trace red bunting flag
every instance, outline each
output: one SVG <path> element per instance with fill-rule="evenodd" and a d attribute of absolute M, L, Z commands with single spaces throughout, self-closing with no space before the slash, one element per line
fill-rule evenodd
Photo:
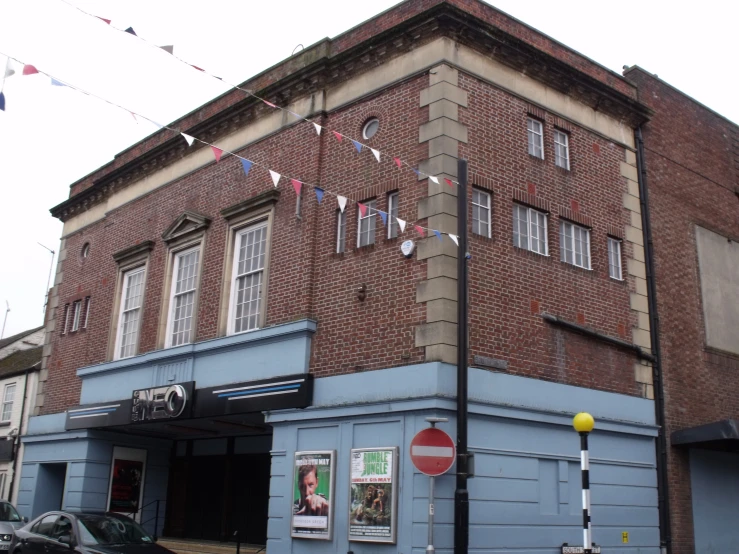
<path fill-rule="evenodd" d="M 367 210 L 367 206 L 361 203 L 357 203 L 360 211 L 361 217 L 365 217 L 366 215 Z"/>
<path fill-rule="evenodd" d="M 453 187 L 453 183 L 450 179 L 446 178 L 444 178 L 445 182 L 451 187 Z"/>
<path fill-rule="evenodd" d="M 99 16 L 94 16 L 96 17 L 104 22 L 109 25 L 111 24 L 111 20 L 109 19 L 104 18 Z"/>
<path fill-rule="evenodd" d="M 341 134 L 336 131 L 332 131 L 332 132 L 338 141 L 341 142 L 343 137 Z"/>
<path fill-rule="evenodd" d="M 204 72 L 205 70 L 197 66 L 190 64 L 191 66 L 192 67 L 199 71 Z"/>
<path fill-rule="evenodd" d="M 222 150 L 214 146 L 211 146 L 212 149 L 217 163 L 218 162 L 219 162 L 221 158 L 221 156 L 223 152 Z"/>
<path fill-rule="evenodd" d="M 423 228 L 417 225 L 414 225 L 414 227 L 418 233 L 422 236 L 425 236 L 425 233 Z"/>
<path fill-rule="evenodd" d="M 402 162 L 400 158 L 395 157 L 394 160 L 398 168 L 401 168 L 402 164 Z"/>
<path fill-rule="evenodd" d="M 269 106 L 273 108 L 277 108 L 278 107 L 274 104 L 265 100 L 263 100 L 264 103 Z"/>
<path fill-rule="evenodd" d="M 38 70 L 32 65 L 28 64 L 24 66 L 23 70 L 22 75 L 30 75 L 39 73 Z"/>
<path fill-rule="evenodd" d="M 296 179 L 291 179 L 292 184 L 297 196 L 300 196 L 301 192 L 302 182 Z"/>

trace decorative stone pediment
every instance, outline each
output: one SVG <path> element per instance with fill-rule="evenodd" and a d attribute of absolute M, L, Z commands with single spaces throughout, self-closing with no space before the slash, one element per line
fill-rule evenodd
<path fill-rule="evenodd" d="M 193 237 L 203 233 L 210 226 L 211 219 L 203 215 L 194 212 L 186 211 L 173 222 L 162 235 L 162 239 L 167 243 L 171 243 L 180 239 Z"/>

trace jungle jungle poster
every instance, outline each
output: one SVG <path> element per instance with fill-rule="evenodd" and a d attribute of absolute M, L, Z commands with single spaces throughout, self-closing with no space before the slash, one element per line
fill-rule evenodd
<path fill-rule="evenodd" d="M 349 522 L 349 540 L 371 542 L 395 543 L 397 520 L 396 514 L 397 474 L 398 449 L 394 447 L 387 448 L 355 449 L 351 450 L 351 490 Z"/>

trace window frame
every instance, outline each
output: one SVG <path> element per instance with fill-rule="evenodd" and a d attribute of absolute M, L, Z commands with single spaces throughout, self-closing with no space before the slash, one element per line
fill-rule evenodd
<path fill-rule="evenodd" d="M 527 119 L 527 130 L 528 152 L 530 156 L 543 160 L 545 159 L 544 148 L 544 123 L 538 119 L 529 116 Z M 537 146 L 541 154 L 537 156 Z M 538 137 L 538 144 L 535 143 L 535 137 Z M 538 133 L 533 127 L 538 126 Z"/>
<path fill-rule="evenodd" d="M 63 321 L 63 325 L 61 335 L 66 335 L 68 331 L 69 327 L 70 307 L 72 306 L 67 302 L 64 307 Z"/>
<path fill-rule="evenodd" d="M 472 207 L 472 215 L 471 219 L 472 233 L 488 238 L 492 238 L 492 193 L 477 187 L 472 187 L 471 203 Z M 485 234 L 475 231 L 475 219 L 474 215 L 475 211 L 473 207 L 477 206 L 481 211 L 486 209 L 487 215 L 487 221 L 485 224 L 487 227 L 487 233 Z M 486 196 L 488 201 L 486 207 L 479 203 L 475 203 L 475 193 Z M 478 225 L 483 222 L 478 218 Z"/>
<path fill-rule="evenodd" d="M 85 296 L 85 308 L 84 323 L 81 328 L 83 329 L 87 329 L 88 327 L 90 311 L 91 300 L 91 296 L 87 296 L 86 298 Z"/>
<path fill-rule="evenodd" d="M 608 265 L 609 265 L 609 277 L 614 280 L 619 281 L 623 281 L 622 241 L 621 239 L 609 236 L 607 239 Z M 614 254 L 618 261 L 617 265 L 612 263 L 612 254 Z M 617 268 L 618 272 L 618 277 L 614 276 L 613 272 L 613 268 Z M 616 246 L 615 252 L 612 248 L 613 244 Z"/>
<path fill-rule="evenodd" d="M 258 330 L 264 327 L 264 321 L 265 313 L 269 254 L 270 256 L 271 231 L 270 218 L 261 216 L 233 230 L 231 238 L 231 250 L 232 254 L 231 265 L 231 275 L 229 286 L 227 325 L 227 335 L 235 335 Z M 257 271 L 261 271 L 261 280 L 259 286 L 257 325 L 253 328 L 236 331 L 236 319 L 235 321 L 237 294 L 237 279 L 257 273 Z M 259 228 L 264 228 L 264 261 L 261 269 L 239 275 L 238 270 L 239 260 L 238 253 L 241 247 L 236 245 L 244 235 Z"/>
<path fill-rule="evenodd" d="M 121 287 L 118 296 L 118 308 L 116 332 L 113 359 L 116 360 L 124 359 L 136 356 L 138 352 L 141 324 L 143 317 L 143 311 L 145 304 L 145 295 L 147 271 L 147 264 L 141 264 L 131 267 L 127 267 L 121 271 Z M 124 314 L 128 311 L 124 309 L 125 303 L 128 299 L 127 292 L 127 286 L 132 276 L 143 272 L 141 284 L 141 296 L 140 305 L 136 309 L 141 310 L 136 324 L 135 339 L 133 346 L 133 354 L 126 356 L 121 356 L 122 335 Z"/>
<path fill-rule="evenodd" d="M 587 270 L 592 270 L 591 239 L 591 229 L 565 219 L 560 220 L 560 260 L 565 263 Z M 587 255 L 587 265 L 577 263 L 577 255 L 578 257 L 577 247 L 578 237 L 576 236 L 577 232 L 583 233 L 586 239 L 584 243 L 586 247 Z M 566 237 L 566 230 L 568 227 L 572 229 L 571 237 Z M 572 261 L 567 261 L 567 252 L 572 251 Z M 580 252 L 581 258 L 585 261 L 585 252 Z M 566 242 L 571 242 L 568 250 Z M 582 238 L 579 243 L 583 244 Z"/>
<path fill-rule="evenodd" d="M 338 254 L 343 254 L 346 250 L 346 224 L 347 214 L 346 210 L 339 209 L 336 213 L 337 217 L 336 237 L 335 252 Z"/>
<path fill-rule="evenodd" d="M 376 229 L 377 202 L 375 198 L 361 203 L 366 207 L 366 215 L 362 216 L 359 206 L 357 206 L 357 214 L 358 218 L 357 223 L 357 248 L 362 248 L 375 244 L 377 227 Z M 362 244 L 362 223 L 367 220 L 368 229 L 366 233 L 368 237 L 368 241 L 366 244 Z"/>
<path fill-rule="evenodd" d="M 10 422 L 12 419 L 13 407 L 15 400 L 15 394 L 17 387 L 16 381 L 11 383 L 6 383 L 3 389 L 2 405 L 2 409 L 0 412 L 0 422 Z M 12 396 L 10 400 L 7 399 L 8 392 L 10 389 L 12 392 Z M 8 414 L 6 419 L 6 409 L 8 410 Z"/>
<path fill-rule="evenodd" d="M 80 329 L 82 306 L 82 299 L 72 302 L 72 324 L 70 332 L 76 332 Z"/>
<path fill-rule="evenodd" d="M 397 222 L 397 218 L 399 213 L 399 191 L 394 191 L 387 194 L 387 212 L 388 216 L 387 237 L 389 239 L 397 238 L 399 234 L 399 227 Z"/>
<path fill-rule="evenodd" d="M 564 131 L 555 128 L 553 131 L 554 147 L 554 156 L 555 166 L 556 166 L 568 171 L 570 170 L 569 141 L 569 134 Z M 558 137 L 564 137 L 564 143 L 558 141 Z M 564 151 L 564 156 L 560 156 L 559 152 L 562 148 Z M 563 166 L 561 160 L 565 161 Z"/>
<path fill-rule="evenodd" d="M 199 240 L 195 245 L 191 244 L 186 247 L 171 252 L 171 261 L 169 273 L 169 292 L 167 310 L 167 318 L 164 347 L 169 348 L 193 343 L 195 336 L 200 285 L 202 254 L 202 244 Z M 189 294 L 190 292 L 194 293 L 192 308 L 190 319 L 189 340 L 174 345 L 172 334 L 174 323 L 175 301 L 176 296 L 180 295 Z M 182 258 L 195 252 L 199 253 L 195 262 L 194 288 L 184 292 L 176 293 L 177 280 L 177 276 Z"/>
<path fill-rule="evenodd" d="M 513 217 L 514 227 L 512 235 L 513 243 L 514 247 L 547 257 L 549 256 L 548 223 L 548 213 L 515 201 L 513 204 Z M 543 234 L 544 252 L 532 249 L 532 241 L 537 240 L 540 242 L 540 235 L 535 240 L 531 233 L 533 219 L 532 215 L 536 215 L 538 221 L 538 216 L 542 216 L 543 220 Z M 516 210 L 525 210 L 527 217 L 526 223 L 527 241 L 526 247 L 516 243 L 516 235 L 521 235 L 517 231 L 516 221 L 517 223 Z M 537 229 L 540 229 L 540 227 L 537 220 Z"/>

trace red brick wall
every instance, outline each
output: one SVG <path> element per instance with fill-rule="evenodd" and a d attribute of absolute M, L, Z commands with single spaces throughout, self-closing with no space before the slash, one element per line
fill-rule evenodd
<path fill-rule="evenodd" d="M 654 245 L 655 268 L 666 407 L 666 430 L 668 439 L 673 431 L 730 418 L 739 418 L 739 382 L 736 375 L 739 357 L 710 351 L 706 347 L 695 235 L 695 225 L 702 226 L 727 237 L 739 240 L 739 199 L 733 190 L 739 183 L 735 159 L 739 159 L 738 128 L 640 69 L 629 71 L 627 77 L 638 84 L 641 100 L 655 110 L 654 118 L 643 128 L 648 174 L 649 196 Z M 668 451 L 669 478 L 674 554 L 693 554 L 694 547 L 688 452 L 671 447 Z"/>

